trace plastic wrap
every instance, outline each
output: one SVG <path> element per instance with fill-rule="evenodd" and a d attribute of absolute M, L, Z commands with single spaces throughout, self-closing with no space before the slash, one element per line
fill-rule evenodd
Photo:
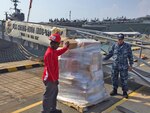
<path fill-rule="evenodd" d="M 104 87 L 103 73 L 102 68 L 102 57 L 100 53 L 100 43 L 96 41 L 92 40 L 85 40 L 79 39 L 81 40 L 76 40 L 78 45 L 79 46 L 75 49 L 72 49 L 70 50 L 66 53 L 62 55 L 59 59 L 60 76 L 59 81 L 60 81 L 59 90 L 58 99 L 76 104 L 80 106 L 85 106 L 95 104 L 98 102 L 100 102 L 106 99 L 108 96 Z"/>

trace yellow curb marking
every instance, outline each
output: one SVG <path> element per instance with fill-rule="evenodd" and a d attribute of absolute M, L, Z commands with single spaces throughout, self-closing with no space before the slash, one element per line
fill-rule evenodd
<path fill-rule="evenodd" d="M 15 71 L 17 71 L 17 68 L 15 67 L 11 68 L 8 68 L 9 73 L 10 72 Z"/>
<path fill-rule="evenodd" d="M 129 99 L 124 98 L 118 102 L 114 104 L 110 107 L 101 113 L 109 113 L 113 111 L 116 107 L 116 106 L 120 105 Z M 133 92 L 129 94 L 129 96 L 133 96 L 137 94 L 137 93 L 143 89 L 144 89 L 144 86 L 142 86 L 142 87 Z"/>
<path fill-rule="evenodd" d="M 28 106 L 25 107 L 20 109 L 13 112 L 11 113 L 20 113 L 27 110 L 39 105 L 42 104 L 42 101 L 38 101 L 40 102 L 37 102 Z"/>
<path fill-rule="evenodd" d="M 25 66 L 28 70 L 28 68 L 32 68 L 32 65 L 27 65 Z"/>

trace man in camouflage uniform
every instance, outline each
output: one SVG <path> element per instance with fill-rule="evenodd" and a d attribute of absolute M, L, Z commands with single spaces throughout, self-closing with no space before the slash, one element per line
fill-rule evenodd
<path fill-rule="evenodd" d="M 112 65 L 112 76 L 111 74 L 112 80 L 113 89 L 112 92 L 109 94 L 112 96 L 117 95 L 118 81 L 118 76 L 120 73 L 121 87 L 122 85 L 123 96 L 126 98 L 128 98 L 128 93 L 127 95 L 128 87 L 127 83 L 128 77 L 128 70 L 132 70 L 133 61 L 133 57 L 131 47 L 130 45 L 124 42 L 124 35 L 122 34 L 120 34 L 116 37 L 118 37 L 118 42 L 114 44 L 109 52 L 108 56 L 107 54 L 106 57 L 102 60 L 107 60 L 113 56 L 114 61 Z"/>

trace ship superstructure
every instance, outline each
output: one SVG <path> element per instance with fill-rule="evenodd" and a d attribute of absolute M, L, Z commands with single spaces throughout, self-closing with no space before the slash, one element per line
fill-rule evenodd
<path fill-rule="evenodd" d="M 14 12 L 11 14 L 7 14 L 6 12 L 6 20 L 10 19 L 11 20 L 24 21 L 25 17 L 24 18 L 24 13 L 21 12 L 20 9 L 17 8 L 18 4 L 20 1 L 18 0 L 11 0 L 14 4 L 14 9 L 13 7 Z"/>
<path fill-rule="evenodd" d="M 143 34 L 150 34 L 150 15 L 146 15 L 148 16 L 138 18 L 130 19 L 126 19 L 128 18 L 124 17 L 113 19 L 109 18 L 105 19 L 102 21 L 94 21 L 88 22 L 82 25 L 83 28 L 85 28 L 97 30 L 109 32 L 130 32 L 128 31 L 132 32 L 130 31 L 135 32 L 139 32 Z"/>

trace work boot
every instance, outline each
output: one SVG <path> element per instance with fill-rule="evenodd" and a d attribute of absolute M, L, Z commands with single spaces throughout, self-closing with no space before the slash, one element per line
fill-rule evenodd
<path fill-rule="evenodd" d="M 50 111 L 50 113 L 62 113 L 62 111 L 58 109 Z"/>
<path fill-rule="evenodd" d="M 124 98 L 128 98 L 128 95 L 126 91 L 125 92 L 124 90 L 123 95 Z"/>
<path fill-rule="evenodd" d="M 117 95 L 117 89 L 113 89 L 110 93 L 111 96 L 113 96 Z"/>

